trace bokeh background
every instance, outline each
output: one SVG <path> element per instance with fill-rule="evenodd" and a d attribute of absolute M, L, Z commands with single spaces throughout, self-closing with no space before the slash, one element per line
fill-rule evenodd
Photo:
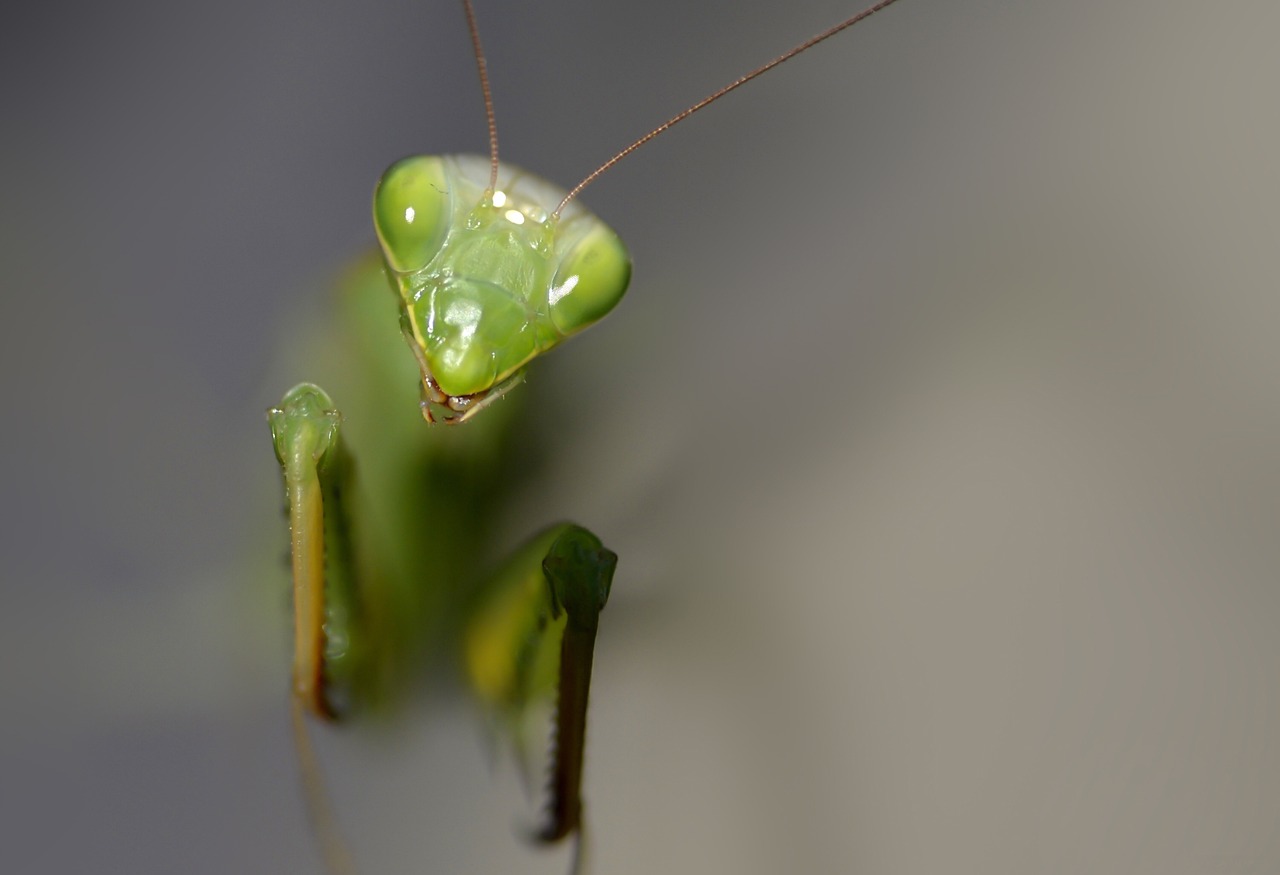
<path fill-rule="evenodd" d="M 632 292 L 613 318 L 552 356 L 531 378 L 553 395 L 559 445 L 522 527 L 568 515 L 596 527 L 623 557 L 598 649 L 586 779 L 596 873 L 954 872 L 1273 873 L 1280 870 L 1280 296 L 1279 6 L 1271 2 L 908 0 L 679 127 L 590 188 L 585 200 L 628 241 L 637 264 Z M 303 814 L 288 733 L 284 571 L 249 558 L 282 550 L 279 498 L 262 410 L 279 395 L 280 337 L 323 310 L 327 277 L 371 240 L 367 200 L 379 171 L 405 153 L 483 150 L 483 119 L 461 11 L 451 2 L 8 3 L 0 16 L 0 396 L 3 400 L 0 656 L 0 869 L 24 873 L 316 872 L 321 866 Z M 839 1 L 479 2 L 505 156 L 567 185 L 674 110 L 853 10 Z M 422 703 L 397 729 L 320 735 L 338 815 L 364 873 L 564 872 L 566 855 L 528 850 L 510 769 L 493 769 L 473 711 L 462 701 Z"/>

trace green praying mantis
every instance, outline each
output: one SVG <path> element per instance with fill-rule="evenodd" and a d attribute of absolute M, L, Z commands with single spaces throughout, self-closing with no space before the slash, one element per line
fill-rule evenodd
<path fill-rule="evenodd" d="M 520 452 L 519 402 L 504 401 L 534 360 L 613 311 L 628 287 L 632 265 L 620 237 L 576 200 L 583 189 L 636 149 L 725 94 L 895 2 L 883 0 L 782 54 L 681 112 L 624 149 L 567 192 L 498 158 L 497 135 L 485 63 L 471 0 L 462 0 L 479 71 L 489 128 L 490 156 L 411 156 L 392 165 L 377 184 L 372 211 L 380 251 L 351 268 L 338 301 L 340 330 L 323 344 L 343 385 L 342 412 L 326 390 L 311 382 L 292 387 L 267 414 L 287 496 L 293 585 L 294 637 L 292 692 L 295 737 L 311 812 L 333 871 L 354 870 L 332 824 L 307 731 L 306 716 L 331 721 L 390 703 L 428 666 L 461 662 L 470 689 L 512 739 L 523 762 L 530 721 L 548 701 L 556 701 L 546 817 L 535 838 L 548 843 L 583 834 L 582 769 L 593 654 L 600 614 L 608 599 L 618 558 L 594 533 L 574 523 L 558 523 L 538 533 L 493 572 L 484 569 L 487 521 L 505 498 L 510 460 Z"/>

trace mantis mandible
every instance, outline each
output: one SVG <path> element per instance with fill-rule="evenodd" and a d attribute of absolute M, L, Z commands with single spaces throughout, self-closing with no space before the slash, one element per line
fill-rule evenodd
<path fill-rule="evenodd" d="M 477 574 L 491 510 L 502 502 L 518 404 L 495 404 L 523 379 L 528 363 L 611 312 L 625 293 L 632 269 L 619 236 L 576 200 L 583 189 L 633 151 L 722 96 L 894 2 L 883 0 L 789 50 L 684 110 L 622 150 L 567 192 L 499 159 L 496 126 L 485 62 L 471 0 L 463 0 L 487 111 L 490 156 L 414 156 L 394 163 L 378 183 L 372 203 L 380 253 L 352 269 L 339 305 L 347 334 L 330 345 L 350 394 L 342 414 L 327 391 L 309 382 L 293 387 L 267 415 L 284 477 L 290 526 L 294 614 L 293 706 L 295 737 L 311 811 L 335 872 L 353 868 L 331 824 L 307 734 L 305 714 L 329 721 L 392 700 L 420 668 L 450 650 L 462 651 L 470 687 L 518 742 L 534 705 L 556 697 L 548 818 L 535 837 L 549 843 L 583 833 L 581 786 L 587 705 L 598 617 L 608 598 L 617 557 L 586 529 L 568 522 L 546 528 L 488 578 Z M 469 424 L 465 429 L 427 429 L 426 423 Z"/>

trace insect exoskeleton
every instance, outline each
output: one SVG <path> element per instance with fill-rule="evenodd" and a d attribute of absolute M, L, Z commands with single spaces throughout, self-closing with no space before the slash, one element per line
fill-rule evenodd
<path fill-rule="evenodd" d="M 556 214 L 567 192 L 512 164 L 499 164 L 497 184 L 491 187 L 491 163 L 486 157 L 462 156 L 411 156 L 392 165 L 381 178 L 374 195 L 374 221 L 389 273 L 400 299 L 402 328 L 422 371 L 423 415 L 430 421 L 461 422 L 519 381 L 529 361 L 606 316 L 618 303 L 630 282 L 631 262 L 623 243 L 612 229 L 574 199 Z"/>

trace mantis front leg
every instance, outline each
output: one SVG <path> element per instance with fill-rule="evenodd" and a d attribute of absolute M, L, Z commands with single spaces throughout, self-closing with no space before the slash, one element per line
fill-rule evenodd
<path fill-rule="evenodd" d="M 349 504 L 354 494 L 354 465 L 341 438 L 342 417 L 326 392 L 307 382 L 292 388 L 268 415 L 289 504 L 295 639 L 292 689 L 296 744 L 312 818 L 324 842 L 331 869 L 351 872 L 349 856 L 338 841 L 306 730 L 304 712 L 329 721 L 347 715 L 353 702 L 375 700 L 372 691 L 385 686 L 401 655 L 387 651 L 398 639 L 378 634 L 376 618 L 388 611 L 371 601 L 387 593 L 356 573 L 358 568 L 368 574 L 378 566 L 368 557 L 357 557 Z M 598 616 L 608 597 L 617 558 L 593 533 L 567 522 L 539 534 L 502 566 L 476 611 L 456 619 L 465 632 L 466 661 L 474 690 L 486 705 L 502 714 L 520 749 L 520 728 L 539 704 L 558 690 L 549 820 L 537 838 L 550 843 L 581 832 L 581 781 L 587 702 Z"/>
<path fill-rule="evenodd" d="M 350 460 L 340 438 L 341 416 L 324 390 L 306 382 L 289 390 L 279 405 L 268 412 L 276 454 L 283 469 L 290 527 L 294 615 L 293 695 L 306 710 L 319 717 L 334 720 L 338 715 L 330 688 L 336 677 L 352 674 L 342 670 L 352 661 L 350 616 L 357 603 L 353 577 L 348 516 L 344 498 L 351 476 Z"/>
<path fill-rule="evenodd" d="M 582 832 L 581 786 L 588 698 L 599 615 L 608 599 L 618 558 L 592 532 L 567 522 L 545 531 L 514 556 L 497 580 L 498 584 L 469 624 L 466 645 L 467 666 L 473 689 L 507 726 L 523 769 L 527 759 L 525 726 L 539 703 L 555 696 L 554 744 L 551 756 L 547 822 L 536 832 L 536 839 L 549 844 Z"/>

